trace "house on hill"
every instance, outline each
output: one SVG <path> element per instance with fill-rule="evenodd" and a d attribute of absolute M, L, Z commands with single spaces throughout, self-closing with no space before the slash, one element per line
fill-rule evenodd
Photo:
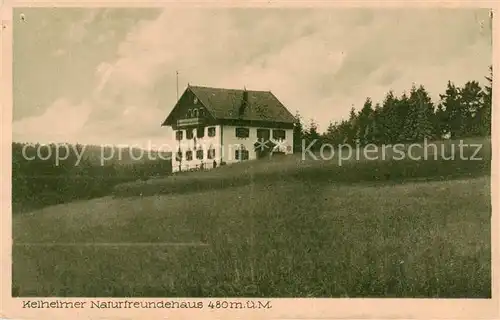
<path fill-rule="evenodd" d="M 293 130 L 295 122 L 295 118 L 277 98 L 271 91 L 262 91 L 215 88 L 189 85 L 161 126 L 172 126 L 177 144 L 172 161 L 172 172 L 183 171 L 201 168 L 209 169 L 220 165 L 255 159 L 276 152 L 287 154 L 293 154 Z"/>

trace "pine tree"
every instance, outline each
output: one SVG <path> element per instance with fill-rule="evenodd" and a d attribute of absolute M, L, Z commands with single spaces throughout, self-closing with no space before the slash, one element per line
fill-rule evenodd
<path fill-rule="evenodd" d="M 339 144 L 339 141 L 341 138 L 338 131 L 338 126 L 337 122 L 330 122 L 325 133 L 323 135 L 322 140 L 331 144 Z"/>
<path fill-rule="evenodd" d="M 354 107 L 352 107 L 350 111 L 349 120 L 346 122 L 342 122 L 341 125 L 341 131 L 345 138 L 344 143 L 349 145 L 353 147 L 357 144 L 358 140 L 358 134 L 357 136 L 358 128 L 358 120 L 356 112 Z"/>
<path fill-rule="evenodd" d="M 403 142 L 412 142 L 416 141 L 416 133 L 418 125 L 417 122 L 417 107 L 415 102 L 416 88 L 414 84 L 410 91 L 410 96 L 408 100 L 408 111 L 407 115 L 404 119 L 404 125 L 401 132 L 400 139 Z"/>
<path fill-rule="evenodd" d="M 321 146 L 321 137 L 318 131 L 318 127 L 316 123 L 313 119 L 310 119 L 309 125 L 308 126 L 306 130 L 305 128 L 303 135 L 303 139 L 306 145 L 306 146 L 312 143 L 316 140 L 315 144 L 309 149 L 315 151 Z"/>
<path fill-rule="evenodd" d="M 431 138 L 433 134 L 433 126 L 432 122 L 433 112 L 433 104 L 428 94 L 423 86 L 416 88 L 414 84 L 410 92 L 408 113 L 404 123 L 404 128 L 402 136 L 403 141 L 410 142 L 422 141 L 425 139 Z"/>
<path fill-rule="evenodd" d="M 357 136 L 359 140 L 360 145 L 366 145 L 369 141 L 369 131 L 372 125 L 372 117 L 373 111 L 371 98 L 367 98 L 361 110 L 358 115 L 358 122 L 357 120 L 358 125 Z"/>
<path fill-rule="evenodd" d="M 463 124 L 463 114 L 460 99 L 459 89 L 450 81 L 448 81 L 447 88 L 444 95 L 440 95 L 441 102 L 440 100 L 441 110 L 437 111 L 442 113 L 440 117 L 441 125 L 442 130 L 446 131 L 450 133 L 450 138 L 455 139 L 461 136 L 462 132 Z"/>
<path fill-rule="evenodd" d="M 310 121 L 309 127 L 307 131 L 307 138 L 309 142 L 309 143 L 315 140 L 320 140 L 320 135 L 318 131 L 318 127 L 316 123 L 312 118 Z"/>
<path fill-rule="evenodd" d="M 478 116 L 480 120 L 479 130 L 479 134 L 483 136 L 487 136 L 491 135 L 491 122 L 492 100 L 492 89 L 493 71 L 491 65 L 489 68 L 490 75 L 485 77 L 487 79 L 488 83 L 484 88 L 482 95 L 483 95 L 482 107 L 480 108 Z"/>
<path fill-rule="evenodd" d="M 477 81 L 469 81 L 459 90 L 463 122 L 461 136 L 476 136 L 480 135 L 481 127 L 481 116 L 480 111 L 483 105 L 483 94 L 482 89 Z"/>
<path fill-rule="evenodd" d="M 398 133 L 396 141 L 398 143 L 406 141 L 405 134 L 405 123 L 406 123 L 409 112 L 410 107 L 409 104 L 409 99 L 405 91 L 403 93 L 400 98 L 396 99 L 395 104 L 396 105 L 397 123 Z"/>
<path fill-rule="evenodd" d="M 434 127 L 434 135 L 437 139 L 441 139 L 442 138 L 450 131 L 447 113 L 442 103 L 439 103 L 436 110 L 433 123 Z"/>
<path fill-rule="evenodd" d="M 424 87 L 425 86 L 421 85 L 418 90 L 419 104 L 422 122 L 420 124 L 421 135 L 420 139 L 431 139 L 435 138 L 434 129 L 435 110 L 435 106 L 431 99 L 430 95 Z"/>
<path fill-rule="evenodd" d="M 397 100 L 392 91 L 389 91 L 384 99 L 382 108 L 381 113 L 381 123 L 383 128 L 382 133 L 382 143 L 389 144 L 393 144 L 397 142 L 400 130 L 400 120 L 398 119 Z"/>
<path fill-rule="evenodd" d="M 342 120 L 338 126 L 338 136 L 339 136 L 338 140 L 338 144 L 350 144 L 348 145 L 353 146 L 355 145 L 353 132 L 355 132 L 354 131 L 350 122 L 346 120 Z"/>
<path fill-rule="evenodd" d="M 382 108 L 380 104 L 376 103 L 373 113 L 371 117 L 371 124 L 369 132 L 369 136 L 368 139 L 369 143 L 380 144 L 384 144 L 384 137 L 385 125 L 384 121 Z"/>
<path fill-rule="evenodd" d="M 293 138 L 294 152 L 300 152 L 302 149 L 302 140 L 304 137 L 304 130 L 302 120 L 302 118 L 299 112 L 297 110 L 295 117 L 295 122 L 293 130 Z"/>

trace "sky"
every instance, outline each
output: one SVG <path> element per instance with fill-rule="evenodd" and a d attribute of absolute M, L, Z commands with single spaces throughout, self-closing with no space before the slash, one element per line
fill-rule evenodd
<path fill-rule="evenodd" d="M 436 102 L 449 80 L 460 86 L 467 81 L 474 80 L 484 83 L 492 57 L 490 21 L 488 9 L 403 8 L 395 9 L 342 8 L 200 8 L 179 7 L 175 8 L 18 8 L 13 12 L 13 140 L 21 142 L 65 142 L 91 144 L 123 144 L 152 148 L 173 140 L 173 131 L 160 125 L 176 103 L 176 71 L 178 71 L 179 96 L 189 84 L 214 87 L 241 88 L 272 91 L 294 115 L 298 111 L 306 123 L 313 119 L 323 131 L 330 122 L 346 119 L 352 106 L 359 110 L 367 97 L 376 102 L 382 101 L 389 89 L 399 94 L 410 89 L 413 84 L 424 85 Z"/>

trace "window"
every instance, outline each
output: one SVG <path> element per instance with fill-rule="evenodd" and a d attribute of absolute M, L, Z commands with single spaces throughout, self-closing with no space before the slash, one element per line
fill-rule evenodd
<path fill-rule="evenodd" d="M 212 148 L 208 150 L 207 153 L 207 158 L 211 160 L 215 158 L 215 149 Z"/>
<path fill-rule="evenodd" d="M 189 151 L 186 151 L 186 159 L 187 161 L 191 161 L 193 158 L 193 152 L 191 150 L 187 150 Z"/>
<path fill-rule="evenodd" d="M 179 141 L 183 139 L 183 132 L 182 130 L 178 130 L 177 132 L 176 130 L 176 140 L 178 140 Z"/>
<path fill-rule="evenodd" d="M 270 138 L 270 130 L 268 129 L 257 129 L 257 136 L 258 140 L 268 141 Z"/>
<path fill-rule="evenodd" d="M 203 158 L 203 150 L 197 150 L 196 153 L 196 158 L 200 160 L 204 159 Z"/>
<path fill-rule="evenodd" d="M 273 139 L 278 140 L 283 140 L 287 137 L 286 136 L 285 130 L 281 130 L 275 129 L 277 130 L 273 130 Z"/>
<path fill-rule="evenodd" d="M 247 150 L 242 150 L 241 153 L 241 160 L 248 160 L 249 158 L 249 151 Z"/>
<path fill-rule="evenodd" d="M 216 134 L 216 128 L 214 127 L 209 127 L 208 130 L 208 136 L 210 137 L 214 137 Z"/>
<path fill-rule="evenodd" d="M 235 133 L 236 137 L 241 138 L 248 138 L 249 136 L 249 130 L 250 129 L 246 128 L 239 127 L 235 129 Z"/>
<path fill-rule="evenodd" d="M 201 127 L 197 128 L 197 138 L 202 138 L 204 137 L 204 133 L 205 129 L 204 127 Z"/>
<path fill-rule="evenodd" d="M 248 160 L 249 158 L 249 154 L 248 150 L 235 150 L 235 159 L 243 161 L 244 160 Z"/>
<path fill-rule="evenodd" d="M 192 113 L 193 118 L 198 118 L 199 115 L 198 110 L 196 107 L 193 111 L 193 115 Z"/>
<path fill-rule="evenodd" d="M 192 129 L 188 129 L 187 131 L 186 129 L 186 139 L 193 139 L 193 131 Z"/>

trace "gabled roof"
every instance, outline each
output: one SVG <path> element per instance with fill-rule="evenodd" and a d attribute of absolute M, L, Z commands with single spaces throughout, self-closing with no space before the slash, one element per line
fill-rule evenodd
<path fill-rule="evenodd" d="M 244 90 L 240 89 L 231 89 L 195 86 L 190 86 L 185 90 L 191 90 L 212 116 L 216 119 L 244 120 L 253 121 L 266 121 L 286 123 L 293 123 L 297 120 L 270 91 L 264 91 L 246 90 L 248 96 L 247 101 L 247 105 L 241 115 L 240 108 L 242 104 Z"/>

